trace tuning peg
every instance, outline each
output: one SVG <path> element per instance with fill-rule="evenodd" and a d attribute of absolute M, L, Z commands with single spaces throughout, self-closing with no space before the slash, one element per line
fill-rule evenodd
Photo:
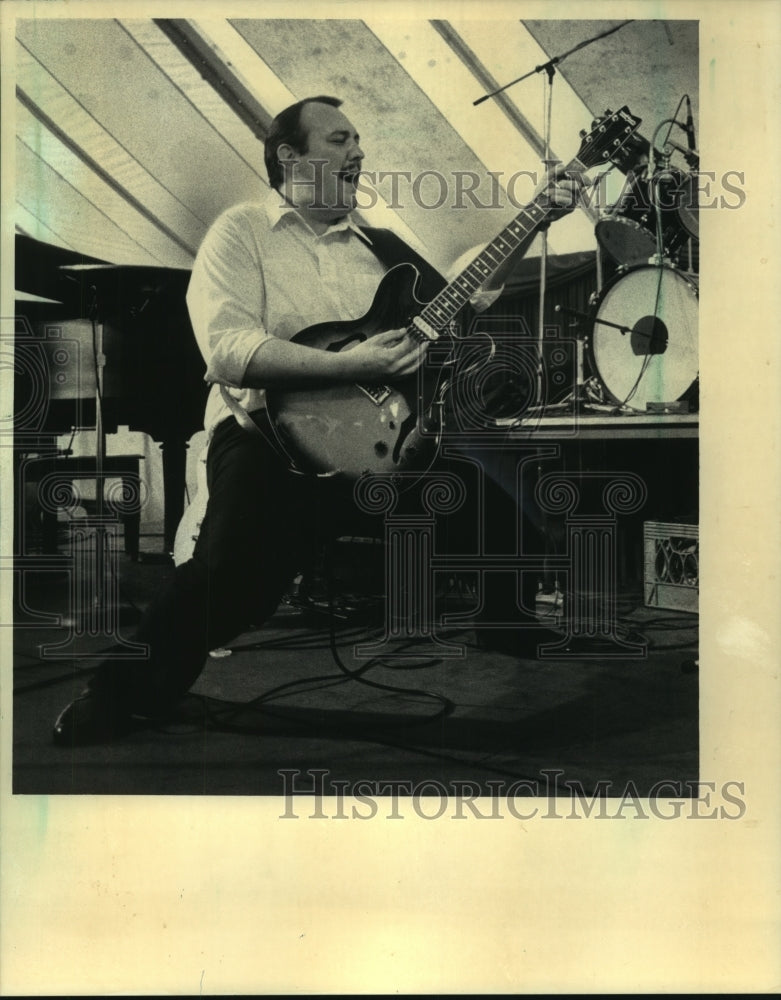
<path fill-rule="evenodd" d="M 588 133 L 586 129 L 581 129 L 579 132 L 579 137 L 583 139 L 587 137 Z"/>

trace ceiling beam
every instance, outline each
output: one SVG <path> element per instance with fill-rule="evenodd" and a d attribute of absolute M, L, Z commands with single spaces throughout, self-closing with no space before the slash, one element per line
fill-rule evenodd
<path fill-rule="evenodd" d="M 265 140 L 272 117 L 217 52 L 186 19 L 154 19 L 155 25 L 161 30 L 180 53 L 184 56 L 234 113 L 252 132 L 261 141 Z"/>
<path fill-rule="evenodd" d="M 432 20 L 429 22 L 484 89 L 485 93 L 491 93 L 499 89 L 501 85 L 447 20 Z M 505 93 L 499 93 L 493 99 L 515 128 L 529 144 L 541 160 L 545 154 L 545 144 L 543 138 Z"/>
<path fill-rule="evenodd" d="M 164 223 L 161 219 L 121 184 L 91 156 L 45 112 L 21 87 L 16 86 L 16 96 L 18 101 L 46 131 L 50 133 L 66 150 L 84 164 L 92 174 L 123 200 L 122 201 L 184 252 L 190 258 L 194 257 L 195 248 L 187 243 L 181 236 Z"/>

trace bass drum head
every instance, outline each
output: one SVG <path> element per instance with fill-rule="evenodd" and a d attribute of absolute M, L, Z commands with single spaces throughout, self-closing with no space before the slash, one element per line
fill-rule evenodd
<path fill-rule="evenodd" d="M 591 361 L 597 375 L 612 401 L 643 410 L 647 403 L 668 403 L 680 400 L 694 384 L 698 375 L 698 294 L 695 276 L 682 274 L 671 267 L 645 265 L 619 274 L 599 295 L 589 347 Z M 624 333 L 605 322 L 627 328 Z"/>

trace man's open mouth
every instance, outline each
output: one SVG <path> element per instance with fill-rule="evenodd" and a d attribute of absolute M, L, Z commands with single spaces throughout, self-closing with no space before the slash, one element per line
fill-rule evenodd
<path fill-rule="evenodd" d="M 341 180 L 350 185 L 356 186 L 361 173 L 360 169 L 351 168 L 340 171 L 338 175 Z"/>

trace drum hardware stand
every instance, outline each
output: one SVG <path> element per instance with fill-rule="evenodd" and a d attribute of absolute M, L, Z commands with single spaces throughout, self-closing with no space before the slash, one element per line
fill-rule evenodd
<path fill-rule="evenodd" d="M 659 174 L 670 172 L 670 161 L 674 151 L 680 152 L 688 167 L 696 171 L 699 167 L 700 157 L 695 145 L 695 138 L 690 97 L 686 94 L 685 98 L 688 109 L 687 125 L 682 124 L 677 118 L 677 114 L 684 99 L 679 102 L 675 117 L 664 119 L 657 125 L 650 144 L 648 173 L 651 180 L 649 187 L 649 194 L 656 217 L 656 234 L 658 253 L 653 263 L 657 266 L 672 262 L 659 259 L 664 251 L 664 236 L 662 224 L 662 214 L 663 206 L 658 202 L 659 189 L 658 184 L 653 184 L 653 179 Z M 674 124 L 687 133 L 688 149 L 670 139 L 670 133 Z M 662 149 L 657 149 L 656 145 L 657 137 L 665 125 L 669 126 Z M 687 244 L 688 270 L 693 273 L 692 265 L 693 259 L 690 232 Z"/>
<path fill-rule="evenodd" d="M 568 307 L 557 305 L 554 311 L 564 313 L 582 319 L 591 321 L 592 318 L 587 313 Z M 635 332 L 632 328 L 605 320 L 595 320 L 598 324 L 616 329 L 623 335 Z"/>

